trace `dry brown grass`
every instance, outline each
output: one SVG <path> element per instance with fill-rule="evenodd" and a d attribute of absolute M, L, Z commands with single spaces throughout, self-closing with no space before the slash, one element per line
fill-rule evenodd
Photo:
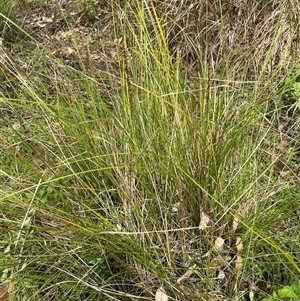
<path fill-rule="evenodd" d="M 248 79 L 256 80 L 255 76 L 262 71 L 269 72 L 280 65 L 286 70 L 289 66 L 289 60 L 299 56 L 298 27 L 298 21 L 300 14 L 300 7 L 293 1 L 259 1 L 255 0 L 249 1 L 240 0 L 232 1 L 173 1 L 158 1 L 155 7 L 159 13 L 162 25 L 167 34 L 167 38 L 172 52 L 182 52 L 190 65 L 200 67 L 198 58 L 207 60 L 213 69 L 222 71 L 224 67 L 232 73 L 232 79 L 241 80 L 241 73 Z M 245 65 L 249 66 L 246 75 L 245 73 Z M 265 67 L 267 57 L 269 62 Z"/>

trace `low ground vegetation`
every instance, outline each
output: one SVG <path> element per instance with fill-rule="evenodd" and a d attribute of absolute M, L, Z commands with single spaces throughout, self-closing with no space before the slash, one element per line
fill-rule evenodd
<path fill-rule="evenodd" d="M 233 300 L 299 300 L 300 209 L 299 200 L 299 109 L 299 10 L 294 1 L 212 1 L 209 5 L 202 1 L 77 1 L 11 0 L 0 4 L 0 23 L 2 43 L 0 54 L 1 81 L 0 100 L 0 183 L 1 228 L 0 265 L 0 301 L 10 296 L 13 300 Z"/>

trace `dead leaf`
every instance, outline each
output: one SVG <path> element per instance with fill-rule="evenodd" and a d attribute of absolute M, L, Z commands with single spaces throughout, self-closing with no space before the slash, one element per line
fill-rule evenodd
<path fill-rule="evenodd" d="M 200 220 L 199 229 L 202 230 L 206 229 L 209 226 L 207 226 L 210 220 L 209 216 L 207 215 L 202 211 L 201 210 L 200 216 Z"/>
<path fill-rule="evenodd" d="M 237 219 L 235 218 L 234 218 L 232 226 L 233 231 L 235 232 L 238 226 L 238 224 L 239 224 Z"/>
<path fill-rule="evenodd" d="M 290 170 L 285 170 L 287 171 L 280 171 L 280 177 L 282 177 L 282 178 L 289 174 L 290 172 Z"/>
<path fill-rule="evenodd" d="M 195 268 L 196 268 L 196 264 L 192 265 L 194 266 L 188 268 L 188 269 L 182 276 L 177 279 L 177 283 L 179 283 L 189 278 L 193 273 Z"/>
<path fill-rule="evenodd" d="M 211 251 L 209 249 L 209 251 L 205 253 L 202 257 L 202 258 L 206 258 L 210 255 Z"/>
<path fill-rule="evenodd" d="M 240 155 L 239 151 L 235 150 L 237 151 L 234 151 L 233 156 L 233 160 L 235 163 L 238 162 L 239 157 Z"/>
<path fill-rule="evenodd" d="M 67 38 L 73 35 L 74 33 L 74 29 L 69 29 L 71 30 L 63 31 L 62 30 L 58 32 L 55 36 L 58 40 Z"/>
<path fill-rule="evenodd" d="M 216 257 L 211 260 L 210 267 L 214 270 L 221 270 L 224 265 L 227 265 L 227 261 L 226 263 L 224 259 L 219 253 Z"/>
<path fill-rule="evenodd" d="M 9 290 L 10 284 L 11 283 L 7 282 L 1 285 L 0 286 L 0 301 L 8 300 L 9 296 Z"/>
<path fill-rule="evenodd" d="M 18 130 L 21 128 L 21 124 L 19 122 L 15 122 L 12 124 L 12 128 L 17 131 Z"/>
<path fill-rule="evenodd" d="M 216 279 L 219 280 L 224 280 L 225 278 L 225 274 L 223 270 L 220 270 Z"/>
<path fill-rule="evenodd" d="M 276 148 L 281 151 L 284 152 L 286 148 L 287 144 L 288 146 L 288 141 L 286 140 L 282 140 Z"/>
<path fill-rule="evenodd" d="M 279 158 L 280 157 L 274 154 L 272 154 L 271 157 L 271 163 L 276 163 L 278 160 Z"/>
<path fill-rule="evenodd" d="M 91 52 L 90 58 L 93 60 L 98 60 L 102 58 L 103 57 L 100 53 L 96 52 L 92 53 Z"/>
<path fill-rule="evenodd" d="M 54 15 L 53 15 L 50 17 L 42 16 L 42 19 L 40 19 L 44 22 L 48 23 L 52 23 L 53 21 Z"/>
<path fill-rule="evenodd" d="M 177 213 L 178 212 L 180 207 L 181 207 L 181 202 L 178 202 L 174 204 L 171 210 L 172 213 Z"/>
<path fill-rule="evenodd" d="M 68 46 L 65 47 L 61 49 L 64 56 L 65 55 L 67 56 L 72 54 L 76 51 L 75 50 Z"/>
<path fill-rule="evenodd" d="M 218 237 L 215 241 L 214 247 L 215 245 L 215 250 L 220 251 L 222 251 L 224 247 L 224 239 L 223 239 L 220 237 Z"/>
<path fill-rule="evenodd" d="M 42 28 L 46 26 L 48 24 L 53 22 L 53 16 L 54 18 L 53 14 L 51 17 L 42 16 L 42 17 L 36 24 L 37 26 Z"/>
<path fill-rule="evenodd" d="M 230 260 L 231 262 L 232 258 L 230 255 L 225 255 L 227 256 L 223 257 L 225 261 L 229 262 Z"/>
<path fill-rule="evenodd" d="M 155 297 L 155 301 L 166 301 L 168 300 L 168 296 L 166 294 L 164 289 L 162 288 L 164 287 L 160 287 L 156 292 Z"/>
<path fill-rule="evenodd" d="M 237 252 L 241 252 L 243 249 L 243 244 L 241 240 L 241 238 L 239 235 L 236 239 L 236 244 Z"/>
<path fill-rule="evenodd" d="M 236 257 L 235 265 L 235 269 L 238 271 L 242 269 L 243 265 L 243 260 L 242 256 L 238 254 Z"/>

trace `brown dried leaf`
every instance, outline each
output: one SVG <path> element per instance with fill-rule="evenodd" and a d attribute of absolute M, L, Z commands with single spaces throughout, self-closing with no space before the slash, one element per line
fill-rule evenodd
<path fill-rule="evenodd" d="M 232 257 L 229 255 L 227 255 L 223 257 L 226 262 L 228 262 L 232 260 Z"/>
<path fill-rule="evenodd" d="M 74 29 L 70 29 L 66 31 L 60 30 L 62 31 L 59 31 L 55 36 L 57 40 L 58 38 L 58 40 L 67 38 L 73 35 L 74 33 Z"/>
<path fill-rule="evenodd" d="M 156 292 L 155 297 L 155 301 L 166 301 L 168 300 L 168 296 L 166 294 L 164 289 L 162 288 L 164 287 L 160 287 Z"/>
<path fill-rule="evenodd" d="M 1 285 L 0 286 L 0 301 L 8 300 L 9 298 L 9 290 L 10 284 L 11 283 L 7 282 Z"/>
<path fill-rule="evenodd" d="M 15 130 L 19 130 L 21 128 L 21 124 L 19 122 L 15 122 L 12 124 L 12 128 Z"/>
<path fill-rule="evenodd" d="M 174 204 L 171 210 L 172 213 L 177 213 L 178 212 L 180 207 L 181 207 L 181 202 L 178 202 Z"/>
<path fill-rule="evenodd" d="M 202 257 L 202 258 L 206 258 L 210 255 L 211 251 L 209 251 L 205 253 Z"/>
<path fill-rule="evenodd" d="M 210 220 L 210 218 L 202 211 L 201 210 L 200 216 L 200 220 L 199 229 L 202 230 L 206 229 L 209 226 L 207 226 Z"/>
<path fill-rule="evenodd" d="M 238 224 L 239 224 L 237 219 L 235 218 L 234 218 L 232 226 L 233 231 L 235 232 L 238 226 Z"/>
<path fill-rule="evenodd" d="M 272 154 L 271 157 L 271 161 L 272 163 L 276 163 L 278 160 L 279 158 L 280 157 L 274 154 Z"/>
<path fill-rule="evenodd" d="M 196 268 L 196 264 L 192 265 L 194 266 L 188 268 L 188 269 L 182 276 L 177 279 L 177 283 L 179 283 L 189 278 L 193 273 L 195 268 Z"/>
<path fill-rule="evenodd" d="M 42 16 L 42 17 L 36 24 L 37 26 L 42 28 L 46 26 L 48 24 L 53 22 L 54 15 L 53 17 L 53 15 L 50 17 Z"/>
<path fill-rule="evenodd" d="M 64 55 L 68 56 L 74 53 L 75 51 L 75 50 L 68 46 L 67 46 L 63 48 L 62 49 L 63 56 Z"/>
<path fill-rule="evenodd" d="M 91 53 L 90 58 L 93 60 L 100 60 L 103 56 L 98 52 L 93 52 L 95 53 Z"/>
<path fill-rule="evenodd" d="M 284 171 L 280 171 L 280 177 L 282 177 L 282 178 L 286 176 L 290 173 L 290 170 L 286 170 Z"/>
<path fill-rule="evenodd" d="M 214 247 L 215 245 L 215 250 L 220 251 L 222 251 L 224 247 L 224 239 L 223 239 L 220 237 L 218 237 L 215 241 Z"/>
<path fill-rule="evenodd" d="M 288 141 L 286 140 L 282 140 L 276 148 L 281 151 L 284 152 L 286 148 L 287 144 L 288 146 Z"/>
<path fill-rule="evenodd" d="M 235 265 L 235 269 L 238 271 L 242 269 L 243 265 L 243 260 L 242 256 L 238 254 L 236 258 Z"/>
<path fill-rule="evenodd" d="M 239 151 L 235 150 L 237 151 L 234 151 L 233 156 L 233 161 L 236 162 L 238 161 L 240 155 Z"/>
<path fill-rule="evenodd" d="M 222 270 L 220 270 L 216 278 L 218 280 L 224 280 L 226 276 L 224 271 Z"/>
<path fill-rule="evenodd" d="M 243 244 L 241 240 L 241 238 L 239 235 L 236 239 L 236 246 L 237 252 L 241 252 L 243 249 Z"/>

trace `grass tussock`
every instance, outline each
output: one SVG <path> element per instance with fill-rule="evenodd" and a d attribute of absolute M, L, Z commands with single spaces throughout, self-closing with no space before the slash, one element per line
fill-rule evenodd
<path fill-rule="evenodd" d="M 2 11 L 1 18 L 15 31 L 21 32 L 17 45 L 4 42 L 0 58 L 2 88 L 0 94 L 1 159 L 0 164 L 1 247 L 0 251 L 1 281 L 10 282 L 10 294 L 17 300 L 157 300 L 166 296 L 171 300 L 261 300 L 272 294 L 273 288 L 292 284 L 299 280 L 299 242 L 293 238 L 298 236 L 299 194 L 298 116 L 297 106 L 283 98 L 291 87 L 283 78 L 297 65 L 297 7 L 289 1 L 254 1 L 214 1 L 210 5 L 198 1 L 144 2 L 120 3 L 112 0 L 104 22 L 110 33 L 98 32 L 107 42 L 98 44 L 82 35 L 82 26 L 92 38 L 99 25 L 98 12 L 104 13 L 103 3 L 90 1 L 87 7 L 79 5 L 67 19 L 66 7 L 46 2 L 48 9 L 56 8 L 60 13 L 49 21 L 48 31 L 41 31 L 39 37 L 21 28 Z M 66 27 L 54 32 L 51 26 L 62 20 Z M 40 3 L 34 1 L 26 4 L 44 11 Z M 20 43 L 26 46 L 27 55 L 20 51 Z M 86 17 L 81 20 L 73 17 L 80 13 Z M 53 32 L 51 43 L 44 37 Z"/>

